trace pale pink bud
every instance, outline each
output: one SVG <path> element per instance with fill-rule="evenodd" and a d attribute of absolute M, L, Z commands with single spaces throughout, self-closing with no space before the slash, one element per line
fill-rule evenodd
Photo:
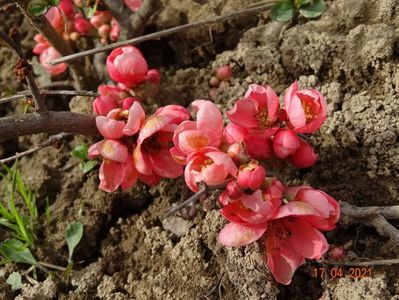
<path fill-rule="evenodd" d="M 114 19 L 111 23 L 111 27 L 110 36 L 111 41 L 115 41 L 114 42 L 118 40 L 120 33 L 120 27 L 118 23 Z"/>
<path fill-rule="evenodd" d="M 239 185 L 237 181 L 231 181 L 227 184 L 226 189 L 227 196 L 233 199 L 235 199 L 239 197 L 243 194 L 243 188 Z M 222 204 L 226 205 L 229 203 L 223 203 Z"/>
<path fill-rule="evenodd" d="M 138 84 L 143 81 L 147 73 L 148 68 L 146 60 L 138 49 L 132 46 L 126 46 L 120 48 L 114 49 L 108 57 L 107 60 L 107 70 L 112 80 L 130 87 L 134 86 Z"/>
<path fill-rule="evenodd" d="M 273 149 L 277 157 L 283 159 L 289 156 L 290 155 L 294 155 L 299 147 L 300 147 L 300 142 L 298 137 L 294 131 L 288 130 L 283 129 L 278 131 L 275 135 L 273 139 Z"/>
<path fill-rule="evenodd" d="M 246 152 L 245 146 L 241 143 L 234 143 L 230 145 L 229 145 L 227 149 L 227 154 L 236 162 L 240 165 L 248 162 L 249 158 Z"/>
<path fill-rule="evenodd" d="M 111 27 L 109 25 L 105 24 L 103 25 L 102 25 L 98 28 L 98 32 L 99 36 L 103 38 L 107 38 L 109 35 L 111 31 Z"/>
<path fill-rule="evenodd" d="M 220 80 L 227 81 L 231 78 L 232 74 L 232 70 L 230 66 L 226 65 L 223 66 L 218 68 L 216 72 L 216 75 Z"/>
<path fill-rule="evenodd" d="M 251 160 L 248 164 L 242 165 L 240 166 L 237 177 L 237 182 L 241 187 L 245 188 L 249 188 L 253 190 L 255 190 L 259 188 L 264 181 L 265 180 L 266 172 L 263 166 L 259 165 L 259 162 L 255 160 Z"/>
<path fill-rule="evenodd" d="M 145 80 L 153 84 L 155 84 L 159 85 L 160 83 L 160 73 L 158 69 L 149 69 L 145 77 Z"/>
<path fill-rule="evenodd" d="M 343 246 L 331 246 L 328 254 L 329 254 L 330 257 L 335 260 L 339 260 L 343 259 L 346 253 L 345 254 L 345 250 Z"/>
<path fill-rule="evenodd" d="M 47 70 L 49 74 L 54 75 L 58 75 L 66 71 L 67 67 L 67 64 L 63 63 L 53 66 L 46 63 L 49 61 L 55 59 L 62 57 L 61 56 L 58 51 L 53 48 L 54 47 L 50 47 L 44 51 L 40 54 L 39 60 L 43 67 Z"/>
<path fill-rule="evenodd" d="M 139 10 L 142 0 L 124 0 L 125 5 L 129 7 L 133 12 L 137 12 Z"/>
<path fill-rule="evenodd" d="M 318 156 L 314 151 L 313 147 L 309 144 L 301 139 L 299 139 L 300 143 L 300 145 L 295 154 L 289 157 L 288 160 L 294 167 L 301 168 L 306 168 L 310 167 L 317 161 L 318 157 Z"/>
<path fill-rule="evenodd" d="M 220 83 L 220 81 L 217 77 L 213 76 L 211 77 L 209 82 L 210 86 L 214 87 L 218 87 Z"/>

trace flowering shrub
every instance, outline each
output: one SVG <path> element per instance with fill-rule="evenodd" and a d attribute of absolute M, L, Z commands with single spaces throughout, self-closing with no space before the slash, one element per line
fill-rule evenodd
<path fill-rule="evenodd" d="M 98 39 L 103 45 L 109 41 L 114 42 L 118 40 L 120 33 L 120 28 L 118 23 L 108 10 L 103 10 L 95 9 L 93 15 L 88 14 L 84 15 L 83 11 L 85 1 L 61 0 L 57 7 L 53 6 L 46 12 L 45 16 L 49 21 L 55 30 L 68 42 L 77 42 L 81 36 L 88 36 L 94 39 Z M 32 51 L 39 56 L 39 61 L 50 74 L 55 76 L 63 73 L 67 68 L 67 64 L 63 63 L 58 65 L 53 66 L 46 64 L 49 61 L 60 57 L 59 53 L 40 33 L 35 36 L 36 45 Z M 130 8 L 133 12 L 137 12 L 141 4 L 141 0 L 124 0 L 125 5 Z M 101 1 L 96 1 L 95 7 L 101 3 Z"/>
<path fill-rule="evenodd" d="M 147 116 L 142 104 L 147 94 L 154 95 L 158 89 L 160 79 L 158 70 L 148 70 L 147 63 L 139 50 L 131 46 L 113 50 L 107 60 L 107 70 L 111 78 L 117 82 L 117 86 L 105 85 L 99 88 L 100 96 L 93 102 L 97 127 L 104 139 L 89 148 L 89 157 L 101 156 L 103 160 L 100 170 L 100 189 L 110 192 L 131 187 L 138 180 L 151 185 L 156 184 L 162 178 L 176 178 L 184 174 L 185 183 L 194 192 L 199 191 L 199 184 L 225 187 L 219 198 L 221 215 L 229 222 L 219 233 L 219 241 L 226 246 L 243 246 L 259 240 L 263 243 L 265 250 L 265 260 L 276 280 L 284 284 L 289 284 L 296 269 L 308 259 L 319 259 L 330 248 L 322 232 L 334 229 L 340 215 L 340 207 L 332 197 L 321 191 L 308 186 L 287 186 L 280 181 L 271 166 L 284 163 L 299 168 L 311 167 L 319 159 L 312 146 L 305 141 L 301 135 L 317 131 L 326 118 L 326 101 L 320 93 L 313 89 L 299 89 L 296 81 L 287 90 L 284 97 L 284 107 L 280 107 L 279 98 L 270 86 L 251 85 L 242 99 L 237 100 L 233 108 L 226 113 L 229 122 L 225 127 L 221 110 L 210 100 L 196 100 L 190 105 L 197 116 L 192 121 L 187 109 L 176 104 L 158 108 L 153 114 Z"/>

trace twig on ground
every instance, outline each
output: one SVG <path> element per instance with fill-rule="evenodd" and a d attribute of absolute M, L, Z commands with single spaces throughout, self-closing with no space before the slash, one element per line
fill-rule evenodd
<path fill-rule="evenodd" d="M 266 4 L 250 8 L 245 9 L 221 16 L 214 17 L 210 19 L 182 25 L 167 29 L 128 40 L 111 44 L 105 46 L 99 47 L 78 53 L 70 55 L 65 56 L 48 62 L 48 64 L 53 65 L 74 60 L 83 57 L 89 56 L 98 53 L 111 50 L 123 46 L 137 44 L 147 41 L 156 39 L 170 35 L 175 33 L 184 31 L 190 29 L 197 28 L 202 26 L 225 21 L 236 18 L 244 16 L 258 13 L 271 8 L 276 1 L 271 1 Z"/>
<path fill-rule="evenodd" d="M 13 0 L 15 2 L 31 25 L 41 34 L 46 38 L 49 42 L 62 56 L 74 54 L 70 46 L 58 33 L 52 26 L 45 16 L 35 17 L 30 15 L 26 8 L 24 0 Z M 92 88 L 89 80 L 87 79 L 82 61 L 75 61 L 70 63 L 70 67 L 73 79 L 76 85 L 76 89 L 81 90 L 90 89 Z"/>
<path fill-rule="evenodd" d="M 322 264 L 334 265 L 351 266 L 356 266 L 360 267 L 365 266 L 371 266 L 386 265 L 390 265 L 399 264 L 399 259 L 383 259 L 379 260 L 359 261 L 337 261 L 323 260 L 319 262 Z"/>
<path fill-rule="evenodd" d="M 399 245 L 399 231 L 392 225 L 381 215 L 378 215 L 373 218 L 370 219 L 371 223 L 376 229 L 379 234 L 389 237 L 398 247 Z"/>
<path fill-rule="evenodd" d="M 147 23 L 150 18 L 157 10 L 160 4 L 160 1 L 156 0 L 145 0 L 141 5 L 138 11 L 134 14 L 132 18 L 131 25 L 132 30 L 128 37 L 129 38 L 138 36 L 142 34 Z"/>
<path fill-rule="evenodd" d="M 90 136 L 97 135 L 98 133 L 95 122 L 95 116 L 79 114 L 70 112 L 64 112 L 50 111 L 48 114 L 42 115 L 36 113 L 32 113 L 21 115 L 0 118 L 0 142 L 23 135 L 42 133 L 52 133 L 54 134 L 62 132 Z"/>
<path fill-rule="evenodd" d="M 399 206 L 394 206 L 380 207 L 376 206 L 370 207 L 357 207 L 349 204 L 344 201 L 341 205 L 341 220 L 345 223 L 349 223 L 360 222 L 366 225 L 375 227 L 378 233 L 384 236 L 388 237 L 399 247 L 399 230 L 397 229 L 388 222 L 387 219 L 399 219 Z M 366 218 L 369 222 L 364 222 Z"/>
<path fill-rule="evenodd" d="M 51 95 L 72 96 L 82 96 L 93 97 L 97 97 L 100 95 L 96 92 L 84 91 L 62 90 L 40 90 L 40 94 L 43 95 Z M 7 103 L 18 99 L 22 99 L 27 97 L 28 96 L 32 95 L 31 91 L 27 90 L 19 92 L 16 94 L 11 96 L 5 97 L 0 99 L 0 104 Z"/>
<path fill-rule="evenodd" d="M 47 109 L 45 104 L 41 96 L 37 85 L 34 78 L 31 65 L 27 61 L 26 57 L 21 48 L 19 44 L 18 44 L 4 32 L 0 30 L 0 38 L 6 42 L 18 55 L 20 59 L 17 63 L 16 68 L 20 68 L 21 76 L 25 78 L 35 103 L 35 109 L 38 113 L 42 114 L 43 113 L 47 113 Z"/>
<path fill-rule="evenodd" d="M 163 218 L 166 218 L 185 207 L 189 206 L 193 204 L 197 201 L 204 195 L 210 191 L 214 191 L 219 190 L 225 188 L 230 180 L 228 180 L 223 183 L 219 185 L 212 186 L 208 186 L 204 184 L 200 185 L 201 186 L 200 190 L 193 195 L 189 198 L 181 203 L 175 206 L 168 208 L 165 212 Z"/>
<path fill-rule="evenodd" d="M 72 136 L 72 134 L 66 133 L 61 133 L 50 137 L 47 141 L 41 143 L 34 147 L 20 153 L 17 153 L 13 156 L 4 159 L 0 159 L 0 165 L 3 164 L 10 162 L 38 151 L 49 146 L 58 146 L 57 143 L 68 137 Z"/>
<path fill-rule="evenodd" d="M 43 266 L 49 268 L 56 270 L 63 271 L 63 272 L 67 270 L 67 268 L 59 266 L 49 263 L 41 261 L 38 262 L 38 263 Z"/>
<path fill-rule="evenodd" d="M 376 215 L 381 215 L 387 219 L 399 219 L 399 206 L 385 206 L 387 207 L 381 206 L 359 207 L 354 206 L 346 202 L 341 202 L 340 204 L 342 213 L 344 217 L 357 218 L 365 218 L 372 217 Z"/>

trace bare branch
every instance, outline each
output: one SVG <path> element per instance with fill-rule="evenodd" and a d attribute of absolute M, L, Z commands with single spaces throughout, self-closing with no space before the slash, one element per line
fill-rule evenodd
<path fill-rule="evenodd" d="M 49 146 L 52 146 L 64 139 L 74 135 L 67 133 L 61 133 L 50 137 L 47 141 L 43 142 L 38 145 L 33 147 L 26 151 L 19 153 L 18 153 L 13 156 L 4 159 L 0 159 L 0 164 L 4 164 L 17 159 L 28 155 L 38 151 Z"/>
<path fill-rule="evenodd" d="M 357 207 L 350 204 L 346 202 L 341 202 L 340 204 L 343 217 L 348 217 L 352 219 L 366 218 L 373 217 L 377 215 L 381 215 L 387 219 L 399 219 L 399 206 L 388 206 L 382 207 L 378 206 L 362 207 Z"/>
<path fill-rule="evenodd" d="M 398 247 L 399 245 L 399 231 L 392 225 L 382 216 L 378 215 L 371 219 L 371 224 L 375 227 L 379 234 L 389 237 Z"/>
<path fill-rule="evenodd" d="M 399 259 L 382 259 L 380 260 L 357 261 L 345 261 L 339 262 L 341 261 L 337 261 L 323 260 L 319 262 L 322 264 L 334 265 L 351 266 L 356 266 L 360 267 L 365 266 L 369 266 L 386 265 L 390 265 L 399 264 Z"/>
<path fill-rule="evenodd" d="M 230 181 L 232 179 L 230 179 L 219 185 L 212 186 L 208 186 L 204 184 L 200 184 L 201 188 L 199 188 L 201 189 L 188 199 L 177 205 L 169 208 L 165 211 L 163 218 L 166 218 L 185 207 L 189 206 L 193 204 L 201 198 L 202 196 L 211 191 L 214 191 L 224 189 Z"/>
<path fill-rule="evenodd" d="M 42 95 L 52 95 L 73 96 L 80 96 L 93 97 L 97 97 L 100 95 L 96 92 L 84 91 L 62 90 L 41 90 L 40 93 Z M 27 98 L 25 97 L 28 96 L 32 95 L 31 91 L 27 90 L 19 92 L 16 94 L 8 97 L 2 98 L 0 100 L 0 104 L 6 103 L 19 99 Z"/>
<path fill-rule="evenodd" d="M 15 2 L 33 27 L 48 40 L 51 45 L 63 56 L 74 54 L 70 46 L 58 33 L 52 26 L 45 16 L 35 17 L 31 16 L 25 9 L 24 0 L 15 0 Z M 91 87 L 90 81 L 87 79 L 82 61 L 75 61 L 70 63 L 70 69 L 76 85 L 76 89 L 81 90 L 88 89 L 92 88 Z"/>
<path fill-rule="evenodd" d="M 133 16 L 131 23 L 132 31 L 130 32 L 128 37 L 134 37 L 138 36 L 142 34 L 147 23 L 150 18 L 157 10 L 159 6 L 160 2 L 161 1 L 155 0 L 145 0 L 141 5 L 138 11 Z"/>
<path fill-rule="evenodd" d="M 43 133 L 43 132 L 56 134 L 61 132 L 86 135 L 89 136 L 97 135 L 98 133 L 95 123 L 95 116 L 84 115 L 70 112 L 57 112 L 53 111 L 43 115 L 35 113 L 0 118 L 0 142 L 20 136 L 32 134 Z"/>
<path fill-rule="evenodd" d="M 39 92 L 39 90 L 34 78 L 31 65 L 27 62 L 26 57 L 21 48 L 20 45 L 15 42 L 4 32 L 0 30 L 0 38 L 4 40 L 12 49 L 14 49 L 20 58 L 20 62 L 22 65 L 22 72 L 24 73 L 24 77 L 25 78 L 35 103 L 35 110 L 39 113 L 47 113 L 47 109 L 45 104 Z"/>
<path fill-rule="evenodd" d="M 138 44 L 147 41 L 156 39 L 170 35 L 175 33 L 184 31 L 190 29 L 197 28 L 202 26 L 226 21 L 232 19 L 258 13 L 271 8 L 276 1 L 271 1 L 266 4 L 234 12 L 223 16 L 219 16 L 209 19 L 188 24 L 186 24 L 145 35 L 139 37 L 124 41 L 115 43 L 74 54 L 65 56 L 48 62 L 51 65 L 55 65 L 64 62 L 68 62 L 80 58 L 115 49 L 122 46 Z"/>

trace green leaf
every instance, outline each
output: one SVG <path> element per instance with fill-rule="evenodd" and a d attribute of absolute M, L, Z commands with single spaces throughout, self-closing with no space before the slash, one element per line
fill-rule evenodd
<path fill-rule="evenodd" d="M 49 0 L 50 4 L 53 6 L 58 6 L 60 4 L 60 0 Z"/>
<path fill-rule="evenodd" d="M 305 17 L 308 18 L 315 18 L 319 16 L 325 11 L 326 7 L 324 0 L 313 0 L 312 3 L 309 3 L 300 7 L 299 13 Z"/>
<path fill-rule="evenodd" d="M 30 15 L 35 16 L 37 17 L 42 15 L 45 14 L 50 7 L 51 6 L 49 1 L 47 0 L 31 0 L 29 4 L 28 5 L 28 11 Z"/>
<path fill-rule="evenodd" d="M 88 160 L 88 146 L 84 144 L 76 146 L 73 150 L 72 149 L 71 155 L 77 158 L 84 160 Z"/>
<path fill-rule="evenodd" d="M 87 162 L 82 165 L 82 169 L 83 173 L 87 173 L 97 166 L 98 165 L 98 161 L 94 160 L 92 160 Z"/>
<path fill-rule="evenodd" d="M 33 256 L 29 249 L 23 243 L 18 240 L 14 239 L 8 239 L 1 244 L 0 249 L 1 254 L 7 259 L 14 262 L 19 263 L 23 263 L 31 265 L 37 266 L 38 264 L 36 260 Z"/>
<path fill-rule="evenodd" d="M 295 6 L 299 8 L 300 7 L 307 4 L 312 2 L 312 0 L 295 0 L 294 3 L 295 1 Z"/>
<path fill-rule="evenodd" d="M 14 272 L 10 274 L 6 281 L 9 285 L 11 285 L 13 291 L 15 291 L 21 289 L 23 285 L 22 282 L 22 277 L 20 273 L 18 272 Z"/>
<path fill-rule="evenodd" d="M 83 233 L 83 224 L 79 222 L 74 222 L 70 224 L 69 225 L 66 230 L 66 238 L 68 246 L 69 252 L 69 256 L 68 261 L 71 262 L 73 254 L 73 252 L 75 248 L 79 243 L 82 237 Z"/>
<path fill-rule="evenodd" d="M 290 20 L 294 17 L 295 8 L 291 0 L 281 0 L 275 4 L 271 10 L 271 16 L 273 20 L 281 22 L 285 22 Z"/>
<path fill-rule="evenodd" d="M 97 2 L 91 7 L 87 7 L 83 8 L 84 10 L 84 11 L 86 18 L 90 18 L 93 17 L 97 10 Z"/>

